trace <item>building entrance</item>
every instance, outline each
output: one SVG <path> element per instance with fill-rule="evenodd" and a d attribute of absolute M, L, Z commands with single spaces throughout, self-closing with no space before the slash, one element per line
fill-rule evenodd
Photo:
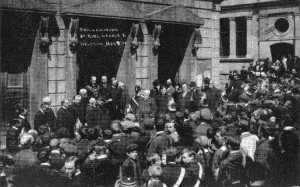
<path fill-rule="evenodd" d="M 158 57 L 158 76 L 159 80 L 165 83 L 168 78 L 174 80 L 177 72 L 178 72 L 183 60 L 186 53 L 186 50 L 194 30 L 193 26 L 182 25 L 176 24 L 165 24 L 163 27 L 162 33 L 160 38 L 161 46 L 159 50 Z"/>
<path fill-rule="evenodd" d="M 289 54 L 294 55 L 294 45 L 287 43 L 276 43 L 278 44 L 274 44 L 270 46 L 271 50 L 272 58 L 273 61 L 280 60 L 281 60 L 281 57 L 285 55 L 286 57 Z"/>
<path fill-rule="evenodd" d="M 129 34 L 132 21 L 111 19 L 98 18 L 84 17 L 79 17 L 79 37 L 80 47 L 77 54 L 77 61 L 79 69 L 79 74 L 77 82 L 77 90 L 83 88 L 89 81 L 91 76 L 96 76 L 99 82 L 103 75 L 107 76 L 109 81 L 112 77 L 116 77 L 124 50 L 127 38 Z"/>

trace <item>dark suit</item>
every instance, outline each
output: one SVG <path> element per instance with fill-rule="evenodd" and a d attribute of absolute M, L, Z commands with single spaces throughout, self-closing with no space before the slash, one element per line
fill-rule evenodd
<path fill-rule="evenodd" d="M 158 112 L 161 112 L 166 113 L 168 109 L 168 104 L 170 96 L 166 94 L 164 95 L 161 94 L 157 97 L 156 104 L 157 102 Z"/>
<path fill-rule="evenodd" d="M 157 110 L 157 108 L 155 100 L 152 98 L 150 97 L 146 99 L 141 99 L 140 104 L 140 109 L 138 119 L 141 120 L 143 118 L 150 117 L 152 117 L 150 118 L 155 117 Z"/>
<path fill-rule="evenodd" d="M 59 128 L 64 127 L 69 130 L 69 135 L 72 137 L 76 136 L 74 134 L 74 126 L 76 122 L 76 118 L 72 115 L 72 113 L 69 109 L 62 107 L 57 111 L 57 127 Z"/>
<path fill-rule="evenodd" d="M 21 149 L 18 146 L 20 142 L 19 140 L 20 140 L 19 136 L 20 134 L 20 130 L 14 127 L 10 127 L 12 128 L 8 129 L 6 137 L 6 147 L 9 152 L 14 153 L 12 152 L 16 152 Z"/>
<path fill-rule="evenodd" d="M 90 105 L 88 105 L 87 108 L 86 117 L 86 121 L 89 127 L 92 127 L 101 126 L 101 113 L 100 108 L 95 107 Z"/>
<path fill-rule="evenodd" d="M 55 131 L 56 125 L 56 117 L 52 109 L 53 108 L 47 108 L 45 112 L 46 118 L 47 118 L 47 122 L 50 128 L 54 130 L 52 131 Z"/>
<path fill-rule="evenodd" d="M 40 162 L 37 157 L 37 154 L 30 149 L 24 149 L 22 150 L 16 154 L 14 159 L 15 163 L 15 167 L 23 168 L 28 167 L 34 167 L 39 165 L 40 163 Z"/>
<path fill-rule="evenodd" d="M 183 95 L 184 93 L 182 92 L 179 94 L 178 99 L 176 105 L 177 103 L 177 110 L 183 112 L 187 109 L 190 109 L 190 100 L 192 96 L 191 92 L 189 91 L 187 91 L 185 95 Z"/>
<path fill-rule="evenodd" d="M 39 131 L 38 130 L 41 125 L 46 125 L 48 121 L 47 116 L 45 113 L 40 110 L 38 110 L 34 117 L 34 126 L 35 130 Z"/>
<path fill-rule="evenodd" d="M 162 154 L 162 152 L 166 150 L 170 147 L 171 147 L 171 142 L 172 142 L 170 137 L 164 132 L 160 133 L 157 133 L 155 137 L 151 140 L 150 139 L 149 146 L 150 146 L 149 148 L 148 155 L 153 154 L 151 153 L 156 153 L 160 155 Z"/>

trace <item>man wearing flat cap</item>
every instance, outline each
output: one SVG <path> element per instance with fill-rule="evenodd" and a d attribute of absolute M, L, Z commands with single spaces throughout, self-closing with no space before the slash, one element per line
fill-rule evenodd
<path fill-rule="evenodd" d="M 128 183 L 128 182 L 132 183 L 136 182 L 138 187 L 141 181 L 141 170 L 138 157 L 138 145 L 136 144 L 131 144 L 126 147 L 126 153 L 128 157 L 127 158 L 124 162 L 122 166 L 122 171 L 121 169 L 122 177 L 122 182 Z"/>

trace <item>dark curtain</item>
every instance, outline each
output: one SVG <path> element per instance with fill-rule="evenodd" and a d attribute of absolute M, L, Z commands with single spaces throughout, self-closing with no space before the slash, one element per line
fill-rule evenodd
<path fill-rule="evenodd" d="M 59 31 L 54 16 L 39 13 L 16 11 L 2 11 L 1 26 L 2 26 L 1 33 L 1 54 L 2 58 L 1 63 L 1 72 L 17 73 L 26 72 L 30 64 L 33 51 L 34 43 L 38 28 L 40 20 L 42 15 L 50 17 L 49 26 L 49 36 L 58 35 Z"/>
<path fill-rule="evenodd" d="M 106 75 L 109 79 L 116 76 L 124 50 L 127 38 L 130 32 L 132 21 L 125 20 L 109 19 L 100 18 L 84 17 L 79 17 L 79 39 L 80 45 L 78 50 L 77 61 L 80 70 L 79 72 L 78 89 L 84 87 L 89 81 L 91 76 L 96 76 L 100 82 L 101 76 Z"/>

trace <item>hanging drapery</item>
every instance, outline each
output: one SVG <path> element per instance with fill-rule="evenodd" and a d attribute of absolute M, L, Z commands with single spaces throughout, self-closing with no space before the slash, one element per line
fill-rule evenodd
<path fill-rule="evenodd" d="M 71 22 L 70 22 L 68 38 L 69 38 L 69 44 L 70 50 L 72 53 L 76 53 L 76 52 L 78 48 L 79 43 L 78 36 L 79 23 L 79 19 L 78 18 L 76 19 L 71 18 Z"/>
<path fill-rule="evenodd" d="M 158 23 L 157 25 L 156 23 L 153 31 L 153 35 L 152 33 L 153 37 L 153 48 L 157 50 L 160 46 L 160 37 L 159 39 L 161 32 L 162 28 L 161 24 Z"/>

